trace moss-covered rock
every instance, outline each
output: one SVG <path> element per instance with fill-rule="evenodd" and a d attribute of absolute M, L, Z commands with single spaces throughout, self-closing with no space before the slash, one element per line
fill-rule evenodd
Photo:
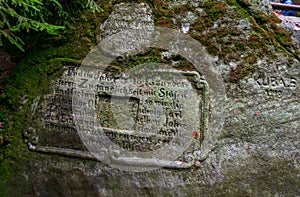
<path fill-rule="evenodd" d="M 0 145 L 0 196 L 17 196 L 21 194 L 29 196 L 79 196 L 83 195 L 96 196 L 159 196 L 192 196 L 202 194 L 208 196 L 222 196 L 226 195 L 237 196 L 260 196 L 297 195 L 299 182 L 297 175 L 299 164 L 298 138 L 299 122 L 299 50 L 291 38 L 291 33 L 280 25 L 280 20 L 273 14 L 268 14 L 267 8 L 261 13 L 258 8 L 269 6 L 259 2 L 256 8 L 252 1 L 240 0 L 213 1 L 209 0 L 201 1 L 197 4 L 188 1 L 146 0 L 112 0 L 99 2 L 104 11 L 97 14 L 83 12 L 73 18 L 75 24 L 61 36 L 43 38 L 19 60 L 12 76 L 1 83 L 7 87 L 0 97 L 0 122 L 4 122 L 5 128 L 0 128 L 0 135 L 3 141 Z M 189 22 L 190 27 L 186 33 L 206 48 L 209 55 L 204 57 L 212 60 L 215 67 L 211 68 L 224 84 L 227 98 L 222 105 L 226 105 L 223 115 L 224 119 L 224 127 L 219 129 L 220 134 L 208 156 L 189 169 L 162 169 L 148 172 L 136 173 L 117 170 L 95 161 L 34 152 L 28 150 L 23 134 L 32 120 L 31 107 L 37 97 L 49 91 L 50 83 L 59 78 L 65 66 L 79 67 L 82 61 L 93 47 L 105 37 L 117 32 L 126 27 L 134 27 L 132 21 L 143 19 L 145 13 L 149 14 L 148 10 L 153 10 L 149 24 L 172 28 L 182 31 L 182 23 Z M 150 48 L 129 57 L 121 56 L 115 59 L 110 66 L 111 71 L 118 74 L 140 64 L 149 62 L 164 63 L 182 71 L 195 71 L 195 67 L 179 54 L 166 54 L 166 50 Z M 123 15 L 136 17 L 128 21 L 122 19 Z M 115 20 L 103 23 L 113 13 Z M 202 140 L 206 140 L 208 136 L 201 136 Z"/>

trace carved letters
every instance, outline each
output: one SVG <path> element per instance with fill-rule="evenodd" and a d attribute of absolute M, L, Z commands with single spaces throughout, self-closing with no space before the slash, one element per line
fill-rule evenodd
<path fill-rule="evenodd" d="M 91 137 L 99 134 L 95 128 L 95 122 L 84 120 L 76 120 L 76 116 L 93 118 L 95 114 L 88 109 L 95 108 L 97 119 L 108 138 L 123 149 L 130 151 L 149 151 L 159 149 L 165 144 L 171 143 L 180 144 L 180 140 L 172 140 L 183 138 L 186 134 L 181 132 L 188 127 L 184 120 L 186 104 L 183 101 L 189 97 L 191 89 L 195 89 L 198 95 L 199 108 L 194 110 L 199 110 L 198 125 L 196 131 L 190 131 L 190 135 L 198 136 L 199 149 L 204 129 L 208 129 L 209 98 L 208 97 L 208 85 L 198 73 L 194 71 L 177 71 L 172 73 L 167 70 L 156 71 L 163 77 L 149 78 L 138 75 L 128 79 L 108 73 L 104 74 L 99 72 L 95 74 L 78 72 L 76 68 L 68 67 L 61 77 L 54 83 L 52 92 L 44 96 L 35 113 L 38 121 L 34 122 L 29 130 L 25 132 L 28 142 L 28 147 L 32 150 L 69 156 L 73 156 L 88 159 L 95 159 L 83 145 L 77 133 L 77 129 L 76 125 L 80 125 L 79 128 L 87 128 L 88 132 L 85 134 Z M 76 75 L 81 77 L 78 83 L 79 88 L 88 88 L 94 91 L 84 92 L 74 88 L 75 84 L 74 78 Z M 99 80 L 97 84 L 92 84 L 87 81 L 91 79 Z M 176 78 L 176 73 L 184 76 L 186 80 Z M 97 145 L 97 140 L 92 140 L 88 143 Z M 124 110 L 121 106 L 125 103 L 127 107 Z M 168 72 L 171 77 L 167 79 Z M 78 97 L 86 99 L 75 99 Z M 123 118 L 122 114 L 126 114 Z"/>

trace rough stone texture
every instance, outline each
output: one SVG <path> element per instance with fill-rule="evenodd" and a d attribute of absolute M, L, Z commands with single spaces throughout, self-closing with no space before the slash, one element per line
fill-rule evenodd
<path fill-rule="evenodd" d="M 147 172 L 128 172 L 115 169 L 98 162 L 54 155 L 45 155 L 38 153 L 34 153 L 33 160 L 24 162 L 21 167 L 24 172 L 10 181 L 11 188 L 6 195 L 11 196 L 164 196 L 280 196 L 299 196 L 300 134 L 300 85 L 299 48 L 291 41 L 289 33 L 279 27 L 266 14 L 258 16 L 258 9 L 264 8 L 265 13 L 269 13 L 270 8 L 267 1 L 251 1 L 249 6 L 245 0 L 236 5 L 230 1 L 219 1 L 209 4 L 205 1 L 194 2 L 182 1 L 157 1 L 148 7 L 146 3 L 136 4 L 116 4 L 111 16 L 101 27 L 103 37 L 117 33 L 121 28 L 135 28 L 140 21 L 145 21 L 150 24 L 152 20 L 166 26 L 170 26 L 186 33 L 205 46 L 214 65 L 211 69 L 219 75 L 225 86 L 226 92 L 226 99 L 224 103 L 224 126 L 207 157 L 196 165 L 186 169 L 163 168 L 158 170 Z M 167 5 L 162 10 L 171 10 L 164 24 L 156 18 L 161 16 L 150 17 L 150 6 L 157 13 L 160 5 Z M 245 10 L 254 10 L 255 14 L 248 13 L 244 13 Z M 176 66 L 176 62 L 173 57 L 171 64 Z M 183 26 L 188 20 L 189 25 Z M 242 10 L 239 6 L 246 6 Z M 177 12 L 171 13 L 172 9 Z"/>
<path fill-rule="evenodd" d="M 295 17 L 279 15 L 278 16 L 282 21 L 282 26 L 283 26 L 290 30 L 293 34 L 293 36 L 292 37 L 294 42 L 298 44 L 299 47 L 300 45 L 300 19 L 299 17 Z"/>

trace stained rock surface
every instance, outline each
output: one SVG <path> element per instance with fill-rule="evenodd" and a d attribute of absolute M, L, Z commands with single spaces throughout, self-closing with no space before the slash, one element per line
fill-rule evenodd
<path fill-rule="evenodd" d="M 50 78 L 47 88 L 27 103 L 30 108 L 30 113 L 22 114 L 32 120 L 24 125 L 22 140 L 24 153 L 30 156 L 15 163 L 17 171 L 5 181 L 4 196 L 210 196 L 299 196 L 300 134 L 300 82 L 299 47 L 296 35 L 274 15 L 268 1 L 244 1 L 240 0 L 212 1 L 169 1 L 165 0 L 147 1 L 125 1 L 115 0 L 107 2 L 111 10 L 107 18 L 101 22 L 95 31 L 96 47 L 90 50 L 96 52 L 86 56 L 80 64 L 63 63 Z M 132 86 L 141 93 L 125 94 L 130 110 L 118 119 L 118 114 L 110 105 L 109 99 L 118 80 L 135 67 L 151 62 L 169 65 L 163 70 L 174 74 L 175 70 L 185 78 L 178 81 L 168 75 L 156 75 L 162 72 L 159 67 L 153 75 L 139 75 L 133 78 Z M 116 160 L 104 157 L 99 162 L 100 154 L 82 140 L 85 136 L 92 142 L 99 133 L 78 134 L 78 128 L 85 128 L 84 123 L 78 122 L 78 117 L 87 116 L 95 103 L 96 118 L 104 123 L 100 126 L 111 141 L 130 153 L 121 161 L 121 153 L 116 153 Z M 192 131 L 183 131 L 184 136 L 178 137 L 179 145 L 182 139 L 185 143 L 189 140 L 189 146 L 172 160 L 149 154 L 144 149 L 155 151 L 160 138 L 163 144 L 159 148 L 170 145 L 169 137 L 179 135 L 181 131 L 190 126 L 183 125 L 193 121 L 183 109 L 187 109 L 198 118 Z M 74 92 L 86 80 L 92 91 L 92 107 L 80 100 L 75 100 L 85 94 Z M 84 68 L 101 70 L 101 76 L 95 77 L 98 72 L 91 71 L 92 76 L 77 74 Z M 153 132 L 156 123 L 165 126 L 155 133 L 155 137 L 143 138 L 145 132 Z M 148 46 L 157 36 L 166 40 L 159 39 L 155 46 L 165 46 L 160 49 Z M 191 108 L 185 107 L 192 97 L 199 107 Z M 152 165 L 148 170 L 134 171 L 135 166 Z M 139 158 L 135 157 L 134 151 L 145 151 L 145 157 Z M 148 109 L 152 100 L 156 105 L 156 114 Z M 102 71 L 103 59 L 111 64 Z M 96 77 L 101 83 L 98 87 L 94 86 Z M 121 85 L 122 89 L 130 91 L 130 86 Z M 137 81 L 143 79 L 150 79 L 154 83 Z M 164 31 L 156 31 L 157 27 L 165 28 Z M 187 93 L 181 89 L 186 84 Z M 135 117 L 127 121 L 126 116 Z M 167 85 L 175 81 L 177 85 Z M 143 129 L 135 130 L 140 125 Z M 96 149 L 99 141 L 95 140 Z M 151 94 L 151 89 L 157 91 Z M 120 102 L 119 96 L 115 99 Z"/>

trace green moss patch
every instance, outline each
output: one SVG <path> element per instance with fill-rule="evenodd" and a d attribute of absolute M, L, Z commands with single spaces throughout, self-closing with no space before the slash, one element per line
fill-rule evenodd
<path fill-rule="evenodd" d="M 31 121 L 30 116 L 31 112 L 30 108 L 33 101 L 38 95 L 42 95 L 47 89 L 51 81 L 61 74 L 61 68 L 66 65 L 75 65 L 79 66 L 81 61 L 89 52 L 91 48 L 97 44 L 96 41 L 97 30 L 99 26 L 108 16 L 111 10 L 108 1 L 101 1 L 101 7 L 105 9 L 102 13 L 95 14 L 83 12 L 74 19 L 73 28 L 70 28 L 62 35 L 54 37 L 46 37 L 41 40 L 38 45 L 26 54 L 17 65 L 12 76 L 0 83 L 6 87 L 5 92 L 0 95 L 0 122 L 4 122 L 5 128 L 0 130 L 0 135 L 4 138 L 3 142 L 0 146 L 0 172 L 1 176 L 0 187 L 0 191 L 4 191 L 9 179 L 17 173 L 16 166 L 21 165 L 17 163 L 32 159 L 32 154 L 28 149 L 26 144 L 23 139 L 23 133 L 28 127 Z"/>
<path fill-rule="evenodd" d="M 206 8 L 207 13 L 208 11 L 209 16 L 215 19 L 218 19 L 222 17 L 226 14 L 226 8 L 225 4 L 221 3 L 205 2 L 207 3 L 204 3 L 203 7 Z"/>

